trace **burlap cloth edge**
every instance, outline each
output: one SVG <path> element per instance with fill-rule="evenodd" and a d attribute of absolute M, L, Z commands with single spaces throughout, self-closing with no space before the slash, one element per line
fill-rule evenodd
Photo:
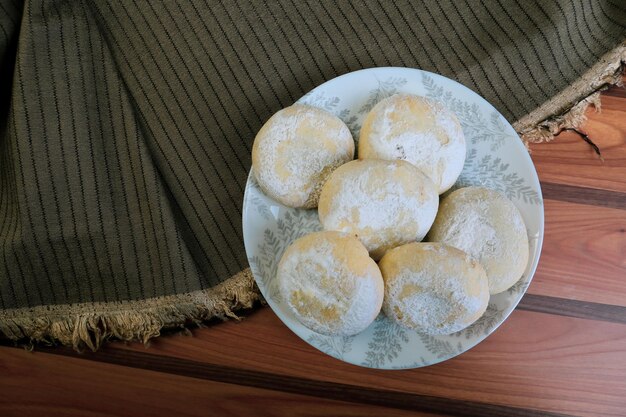
<path fill-rule="evenodd" d="M 557 134 L 565 128 L 579 128 L 586 120 L 585 112 L 590 104 L 594 106 L 598 112 L 601 108 L 599 96 L 600 92 L 614 85 L 621 86 L 624 67 L 626 60 L 626 40 L 607 53 L 593 66 L 584 74 L 567 88 L 519 120 L 511 124 L 526 144 L 543 142 L 552 140 Z"/>
<path fill-rule="evenodd" d="M 87 303 L 32 307 L 6 310 L 0 313 L 0 335 L 30 347 L 35 343 L 68 345 L 80 350 L 87 348 L 95 351 L 107 340 L 112 338 L 127 341 L 140 341 L 146 344 L 151 339 L 160 335 L 161 330 L 176 328 L 184 329 L 191 324 L 200 324 L 204 321 L 214 318 L 240 320 L 235 311 L 251 307 L 262 298 L 251 271 L 247 268 L 213 288 L 193 292 L 133 301 Z"/>

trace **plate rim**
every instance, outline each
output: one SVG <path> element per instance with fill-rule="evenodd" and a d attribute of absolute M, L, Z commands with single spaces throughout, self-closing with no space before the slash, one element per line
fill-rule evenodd
<path fill-rule="evenodd" d="M 313 88 L 296 100 L 294 104 L 324 85 L 331 82 L 340 82 L 342 78 L 353 77 L 364 73 L 391 72 L 407 72 L 411 75 L 418 75 L 425 74 L 445 81 L 459 87 L 473 98 L 487 105 L 489 109 L 497 113 L 506 124 L 506 129 L 514 132 L 517 139 L 514 146 L 517 148 L 516 157 L 518 153 L 524 154 L 524 163 L 531 168 L 528 179 L 540 198 L 537 230 L 536 247 L 535 251 L 537 255 L 530 267 L 528 274 L 527 284 L 517 300 L 512 303 L 508 310 L 494 327 L 490 328 L 489 332 L 476 343 L 450 357 L 438 358 L 425 365 L 416 364 L 404 366 L 391 366 L 387 364 L 383 366 L 370 366 L 365 363 L 353 361 L 343 358 L 339 358 L 323 351 L 293 330 L 277 311 L 273 301 L 266 297 L 255 273 L 250 269 L 254 279 L 273 312 L 288 329 L 306 343 L 322 353 L 337 360 L 357 366 L 371 369 L 388 370 L 414 369 L 433 365 L 453 359 L 477 346 L 490 336 L 506 321 L 522 300 L 534 278 L 541 256 L 545 231 L 545 208 L 543 202 L 543 193 L 535 165 L 527 149 L 511 124 L 495 107 L 479 94 L 468 87 L 455 80 L 449 78 L 443 75 L 416 68 L 404 67 L 385 66 L 365 68 L 345 73 L 321 83 Z M 250 166 L 244 189 L 242 209 L 242 228 L 244 244 L 247 260 L 252 252 L 249 246 L 245 224 L 249 221 L 249 204 L 248 188 L 254 173 Z"/>

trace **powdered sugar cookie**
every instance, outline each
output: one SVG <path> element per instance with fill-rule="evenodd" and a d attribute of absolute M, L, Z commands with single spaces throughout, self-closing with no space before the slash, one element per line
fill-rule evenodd
<path fill-rule="evenodd" d="M 411 163 L 424 172 L 436 184 L 439 194 L 446 191 L 455 183 L 463 168 L 466 156 L 466 145 L 463 132 L 455 114 L 437 102 L 419 96 L 398 94 L 385 99 L 376 104 L 366 117 L 360 132 L 358 153 L 360 159 L 384 159 L 391 160 L 400 159 Z"/>
<path fill-rule="evenodd" d="M 383 283 L 381 274 L 375 262 L 369 257 L 366 249 L 355 237 L 339 232 L 322 231 L 310 234 L 295 241 L 284 253 L 278 266 L 277 277 L 281 293 L 298 320 L 309 329 L 327 335 L 353 335 L 367 328 L 380 312 L 383 298 Z"/>
<path fill-rule="evenodd" d="M 489 295 L 487 278 L 484 270 L 478 262 L 462 251 L 439 243 L 410 243 L 391 250 L 384 255 L 379 264 L 385 282 L 385 292 L 383 311 L 392 320 L 405 327 L 432 335 L 444 335 L 460 331 L 474 322 L 484 313 L 488 305 Z"/>
<path fill-rule="evenodd" d="M 364 160 L 356 160 L 339 167 L 330 177 L 321 192 L 318 209 L 320 220 L 325 230 L 337 230 L 358 236 L 374 259 L 380 259 L 388 249 L 412 241 L 419 241 L 426 235 L 434 220 L 438 206 L 438 195 L 434 184 L 416 167 L 404 161 Z"/>
<path fill-rule="evenodd" d="M 489 282 L 490 294 L 497 294 L 509 288 L 520 279 L 527 265 L 529 256 L 529 243 L 525 224 L 519 211 L 511 201 L 496 191 L 480 187 L 467 187 L 456 190 L 443 199 L 436 219 L 428 236 L 428 241 L 441 242 L 464 251 L 478 260 L 485 269 Z"/>
<path fill-rule="evenodd" d="M 266 194 L 285 205 L 296 208 L 312 208 L 317 206 L 320 190 L 330 173 L 337 167 L 354 158 L 354 141 L 348 128 L 339 118 L 321 109 L 301 104 L 295 104 L 279 111 L 270 118 L 260 130 L 255 138 L 252 151 L 252 169 L 260 186 Z"/>

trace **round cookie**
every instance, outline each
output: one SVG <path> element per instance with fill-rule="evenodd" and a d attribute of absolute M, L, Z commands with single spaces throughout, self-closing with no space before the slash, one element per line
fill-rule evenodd
<path fill-rule="evenodd" d="M 478 262 L 465 253 L 455 248 L 437 243 L 411 243 L 393 249 L 386 253 L 379 263 L 384 280 L 385 288 L 383 311 L 392 320 L 405 327 L 431 335 L 445 335 L 460 331 L 474 322 L 486 311 L 489 298 L 487 278 L 484 270 Z"/>
<path fill-rule="evenodd" d="M 321 109 L 301 104 L 295 104 L 277 112 L 268 120 L 255 137 L 252 152 L 252 169 L 259 184 L 265 193 L 286 206 L 298 208 L 312 208 L 317 206 L 320 190 L 330 173 L 337 167 L 354 158 L 354 141 L 348 128 L 341 119 Z"/>
<path fill-rule="evenodd" d="M 503 195 L 495 191 L 480 187 L 467 187 L 456 190 L 443 199 L 435 221 L 428 235 L 428 241 L 444 243 L 464 251 L 478 260 L 485 269 L 489 282 L 490 294 L 497 294 L 511 287 L 520 279 L 527 265 L 529 257 L 529 245 L 526 227 L 520 212 L 514 204 Z"/>
<path fill-rule="evenodd" d="M 358 148 L 359 159 L 369 159 L 406 160 L 421 169 L 436 184 L 439 194 L 446 191 L 455 183 L 463 168 L 466 156 L 466 142 L 459 122 L 455 114 L 437 102 L 418 96 L 397 94 L 383 100 L 376 104 L 365 118 L 360 133 Z"/>
<path fill-rule="evenodd" d="M 306 327 L 321 334 L 337 336 L 341 335 L 346 336 L 359 333 L 370 325 L 380 312 L 384 290 L 382 276 L 375 262 L 369 257 L 366 249 L 355 237 L 339 232 L 323 231 L 310 234 L 296 240 L 284 253 L 278 266 L 277 278 L 282 296 L 299 321 Z"/>
<path fill-rule="evenodd" d="M 439 202 L 437 191 L 431 180 L 412 164 L 398 160 L 391 161 L 367 159 L 351 161 L 335 170 L 324 186 L 320 195 L 318 210 L 320 220 L 325 230 L 336 230 L 356 235 L 363 243 L 375 260 L 380 259 L 387 250 L 410 241 L 419 241 L 425 236 L 432 224 L 436 215 Z"/>

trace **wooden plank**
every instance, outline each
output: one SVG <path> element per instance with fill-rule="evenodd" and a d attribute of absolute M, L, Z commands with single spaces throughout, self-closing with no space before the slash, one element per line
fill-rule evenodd
<path fill-rule="evenodd" d="M 565 202 L 545 200 L 545 228 L 544 243 L 538 269 L 529 289 L 529 293 L 585 301 L 626 306 L 626 286 L 624 280 L 626 276 L 626 210 L 615 209 Z"/>
<path fill-rule="evenodd" d="M 71 417 L 202 416 L 319 416 L 361 416 L 365 415 L 396 416 L 435 416 L 430 414 L 330 400 L 316 397 L 198 379 L 128 367 L 88 361 L 80 359 L 37 352 L 33 353 L 14 348 L 0 347 L 0 415 L 4 417 L 54 416 Z"/>
<path fill-rule="evenodd" d="M 539 312 L 558 315 L 618 323 L 626 325 L 626 307 L 622 306 L 603 304 L 541 295 L 537 295 L 530 293 L 526 293 L 519 304 L 517 308 L 521 310 Z"/>
<path fill-rule="evenodd" d="M 393 372 L 366 369 L 344 363 L 322 354 L 301 340 L 282 325 L 268 307 L 252 314 L 241 323 L 226 323 L 211 328 L 194 330 L 195 337 L 174 336 L 156 339 L 149 350 L 138 344 L 114 344 L 106 349 L 126 349 L 255 371 L 395 391 L 474 402 L 535 409 L 582 416 L 622 416 L 626 401 L 626 386 L 623 382 L 626 374 L 626 327 L 620 324 L 563 317 L 517 310 L 496 332 L 475 348 L 454 359 L 426 368 Z"/>
<path fill-rule="evenodd" d="M 604 163 L 596 156 L 590 146 L 586 143 L 574 132 L 564 132 L 551 142 L 531 145 L 531 156 L 534 162 L 541 181 L 617 191 L 626 193 L 626 105 L 623 97 L 603 94 L 602 99 L 602 111 L 598 113 L 591 107 L 587 112 L 589 119 L 582 128 L 600 148 L 604 158 Z"/>
<path fill-rule="evenodd" d="M 613 191 L 591 188 L 554 183 L 541 182 L 541 189 L 544 199 L 548 199 L 602 207 L 621 209 L 626 210 L 626 193 L 617 192 Z"/>
<path fill-rule="evenodd" d="M 560 413 L 547 413 L 543 411 L 454 400 L 429 396 L 423 396 L 395 391 L 375 389 L 326 381 L 316 381 L 311 379 L 288 376 L 211 364 L 172 357 L 166 357 L 145 352 L 111 349 L 92 354 L 82 354 L 66 348 L 60 349 L 48 348 L 45 352 L 103 363 L 111 363 L 138 369 L 145 369 L 167 374 L 178 375 L 204 380 L 225 382 L 248 387 L 266 387 L 283 392 L 298 393 L 302 392 L 326 399 L 354 402 L 361 405 L 390 406 L 394 409 L 399 409 L 448 415 L 459 417 L 481 416 L 486 417 L 496 417 L 504 415 L 511 417 L 557 417 L 570 416 Z M 369 410 L 373 415 L 384 411 L 375 408 Z"/>

